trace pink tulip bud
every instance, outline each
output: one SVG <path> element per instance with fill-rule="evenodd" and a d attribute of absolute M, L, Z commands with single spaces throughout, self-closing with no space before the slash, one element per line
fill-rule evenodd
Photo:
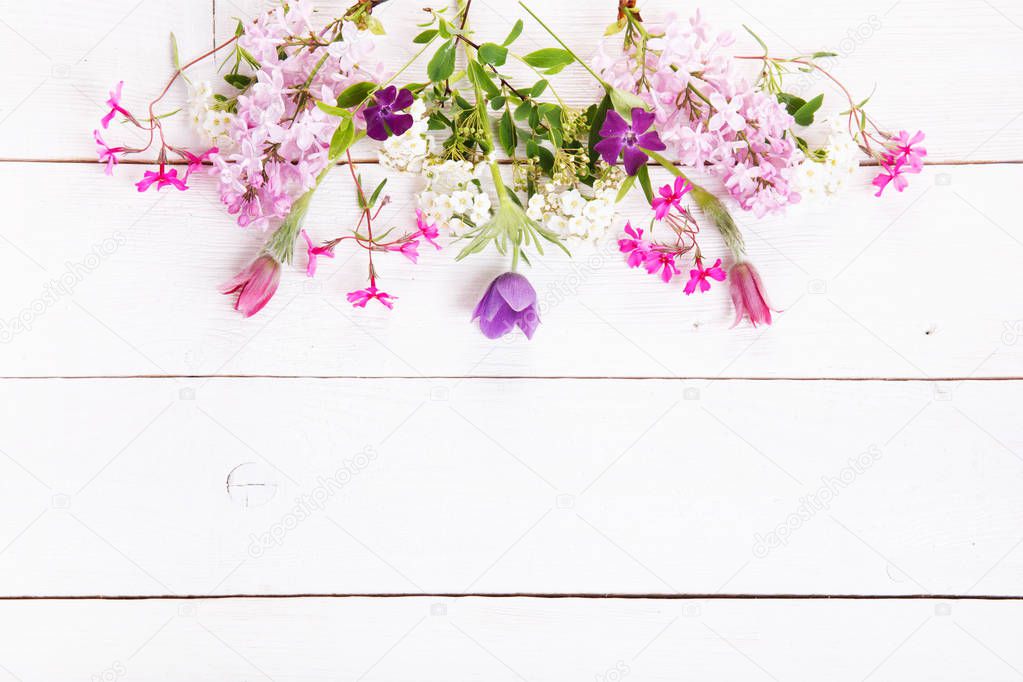
<path fill-rule="evenodd" d="M 729 272 L 730 293 L 736 312 L 736 316 L 733 327 L 739 323 L 747 315 L 755 328 L 759 324 L 771 324 L 771 307 L 759 274 L 751 263 L 743 261 L 733 265 Z"/>
<path fill-rule="evenodd" d="M 250 317 L 260 311 L 272 297 L 276 291 L 280 280 L 280 265 L 277 260 L 267 254 L 263 254 L 253 261 L 229 282 L 223 285 L 222 293 L 226 295 L 238 292 L 235 309 L 243 313 L 246 317 Z"/>

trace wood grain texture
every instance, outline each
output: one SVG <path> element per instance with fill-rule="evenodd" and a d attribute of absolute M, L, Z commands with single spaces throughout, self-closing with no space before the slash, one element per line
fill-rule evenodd
<path fill-rule="evenodd" d="M 1014 189 L 1023 181 L 1023 165 L 975 166 L 933 169 L 916 178 L 907 193 L 876 201 L 868 192 L 870 169 L 864 169 L 855 188 L 833 204 L 795 210 L 787 216 L 757 221 L 740 215 L 753 261 L 759 266 L 776 307 L 784 310 L 771 328 L 731 327 L 731 305 L 724 285 L 691 297 L 643 272 L 628 269 L 612 240 L 599 247 L 574 243 L 575 260 L 549 253 L 528 272 L 542 300 L 542 325 L 531 343 L 517 333 L 493 344 L 468 321 L 477 296 L 508 264 L 493 252 L 454 264 L 457 247 L 425 252 L 417 267 L 394 255 L 377 259 L 384 288 L 401 298 L 392 313 L 376 306 L 356 311 L 344 299 L 345 292 L 365 286 L 363 254 L 341 249 L 335 261 L 324 261 L 315 281 L 304 276 L 304 254 L 286 274 L 275 298 L 259 316 L 244 321 L 217 289 L 257 252 L 262 236 L 236 228 L 217 200 L 213 179 L 197 177 L 190 193 L 137 194 L 132 169 L 124 168 L 111 180 L 98 167 L 69 164 L 3 164 L 0 179 L 12 197 L 0 247 L 1 319 L 0 376 L 48 376 L 226 374 L 345 376 L 415 376 L 904 377 L 1023 376 L 1023 302 L 1010 278 L 1023 261 L 1023 234 L 1015 217 Z M 314 202 L 307 229 L 318 240 L 339 234 L 354 221 L 356 204 L 347 175 L 342 168 L 329 179 Z M 386 225 L 409 228 L 418 180 L 398 176 L 387 185 L 394 200 L 380 218 Z M 702 245 L 710 258 L 724 253 L 713 227 L 705 226 Z M 635 196 L 622 206 L 620 219 L 648 213 Z M 63 187 L 68 196 L 53 202 L 49 187 Z M 371 166 L 364 173 L 375 181 L 381 174 Z"/>
<path fill-rule="evenodd" d="M 494 599 L 303 600 L 0 603 L 0 616 L 7 623 L 17 622 L 0 644 L 1 669 L 17 680 L 85 679 L 107 673 L 111 679 L 156 680 L 362 680 L 473 681 L 659 680 L 698 679 L 785 680 L 810 679 L 816 670 L 833 680 L 893 679 L 925 682 L 981 679 L 993 682 L 1018 680 L 1023 664 L 1017 641 L 1023 610 L 1019 603 L 907 601 L 877 602 L 821 601 L 663 601 Z"/>
<path fill-rule="evenodd" d="M 1023 438 L 1018 427 L 1021 382 L 706 382 L 573 380 L 105 380 L 9 380 L 0 382 L 3 499 L 7 512 L 0 521 L 2 595 L 466 593 L 982 594 L 1023 595 L 1020 525 Z"/>

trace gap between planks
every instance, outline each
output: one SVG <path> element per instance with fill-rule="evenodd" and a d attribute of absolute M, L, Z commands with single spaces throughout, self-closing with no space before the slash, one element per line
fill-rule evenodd
<path fill-rule="evenodd" d="M 928 594 L 919 593 L 879 595 L 843 594 L 812 594 L 694 593 L 540 593 L 518 592 L 494 593 L 409 592 L 405 593 L 300 593 L 266 594 L 243 593 L 208 595 L 195 594 L 169 595 L 40 595 L 0 596 L 0 602 L 11 601 L 137 601 L 282 599 L 286 600 L 309 599 L 367 599 L 449 598 L 458 599 L 480 598 L 493 599 L 594 599 L 617 600 L 719 600 L 783 600 L 796 601 L 851 600 L 862 601 L 868 600 L 887 601 L 899 600 L 990 601 L 1023 601 L 1023 595 L 996 595 Z"/>
<path fill-rule="evenodd" d="M 987 160 L 943 160 L 928 162 L 924 166 L 931 167 L 994 165 L 1023 165 L 1023 159 L 989 159 Z M 82 164 L 95 165 L 99 162 L 94 158 L 88 157 L 66 158 L 68 159 L 0 157 L 0 163 L 65 164 Z M 117 165 L 153 165 L 156 160 L 148 159 L 122 159 Z M 359 165 L 379 165 L 378 158 L 353 158 L 353 163 Z M 879 162 L 871 160 L 863 160 L 859 162 L 859 167 L 878 167 Z M 176 160 L 168 160 L 165 165 L 178 166 L 188 165 L 186 161 Z M 498 159 L 498 163 L 502 165 L 511 165 L 512 159 Z M 647 166 L 656 167 L 658 164 L 648 162 Z M 346 165 L 348 161 L 339 161 L 338 165 Z"/>
<path fill-rule="evenodd" d="M 44 376 L 24 375 L 0 376 L 0 381 L 45 380 L 132 380 L 136 379 L 163 380 L 189 379 L 314 380 L 357 380 L 361 381 L 400 380 L 441 380 L 502 381 L 506 380 L 539 381 L 556 381 L 563 380 L 586 381 L 749 381 L 776 382 L 916 382 L 920 383 L 969 382 L 1002 382 L 1023 381 L 1023 376 L 992 376 L 902 377 L 855 377 L 829 376 L 811 377 L 789 376 L 770 377 L 760 376 L 609 376 L 529 375 L 284 375 L 262 374 L 129 374 L 125 375 L 62 375 Z"/>

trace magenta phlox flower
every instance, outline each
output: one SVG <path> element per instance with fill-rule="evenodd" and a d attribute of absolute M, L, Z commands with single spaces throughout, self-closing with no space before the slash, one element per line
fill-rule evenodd
<path fill-rule="evenodd" d="M 118 112 L 129 118 L 134 118 L 127 110 L 123 108 L 120 102 L 124 83 L 123 79 L 109 92 L 109 96 L 106 103 L 110 108 L 109 112 L 101 119 L 101 124 L 103 129 L 107 129 L 110 123 Z"/>
<path fill-rule="evenodd" d="M 167 170 L 164 164 L 161 164 L 158 171 L 144 171 L 143 179 L 135 184 L 139 192 L 146 192 L 155 182 L 157 191 L 163 189 L 164 187 L 171 186 L 181 191 L 189 189 L 183 179 L 178 177 L 177 169 Z"/>
<path fill-rule="evenodd" d="M 306 273 L 308 277 L 314 277 L 317 269 L 317 259 L 320 255 L 329 258 L 334 258 L 335 254 L 332 246 L 318 246 L 314 245 L 306 230 L 302 229 L 300 233 L 307 245 L 307 266 Z"/>
<path fill-rule="evenodd" d="M 383 305 L 389 309 L 393 309 L 394 301 L 398 298 L 380 290 L 373 283 L 365 289 L 349 292 L 346 299 L 355 307 L 365 308 L 367 304 L 370 300 L 377 300 Z"/>
<path fill-rule="evenodd" d="M 693 186 L 683 177 L 676 177 L 673 185 L 669 184 L 662 186 L 659 190 L 659 196 L 654 197 L 651 204 L 654 210 L 656 220 L 662 220 L 669 214 L 672 207 L 676 208 L 681 214 L 686 212 L 680 203 L 684 195 L 692 190 Z"/>
<path fill-rule="evenodd" d="M 726 280 L 726 273 L 721 267 L 721 258 L 717 259 L 711 267 L 707 268 L 703 268 L 701 259 L 697 258 L 695 263 L 696 267 L 690 270 L 690 279 L 684 287 L 684 294 L 689 295 L 695 292 L 698 288 L 701 293 L 709 290 L 711 285 L 708 280 L 712 279 L 720 282 Z"/>
<path fill-rule="evenodd" d="M 113 169 L 119 161 L 117 155 L 126 149 L 123 147 L 110 147 L 106 144 L 98 130 L 94 130 L 94 139 L 96 143 L 99 163 L 106 163 L 105 172 L 106 175 L 112 175 Z"/>
<path fill-rule="evenodd" d="M 636 268 L 645 263 L 647 255 L 652 247 L 650 243 L 643 239 L 644 230 L 632 228 L 630 221 L 625 226 L 624 230 L 628 237 L 623 239 L 618 239 L 619 251 L 628 255 L 627 262 L 630 268 Z"/>

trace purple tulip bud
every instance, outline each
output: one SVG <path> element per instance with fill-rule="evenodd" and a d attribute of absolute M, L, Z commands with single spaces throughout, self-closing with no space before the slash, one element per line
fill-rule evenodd
<path fill-rule="evenodd" d="M 487 338 L 494 339 L 504 336 L 517 325 L 527 337 L 531 339 L 540 321 L 536 307 L 537 298 L 535 290 L 526 277 L 514 272 L 507 272 L 497 277 L 490 285 L 475 309 L 472 320 L 479 319 L 480 329 Z"/>

